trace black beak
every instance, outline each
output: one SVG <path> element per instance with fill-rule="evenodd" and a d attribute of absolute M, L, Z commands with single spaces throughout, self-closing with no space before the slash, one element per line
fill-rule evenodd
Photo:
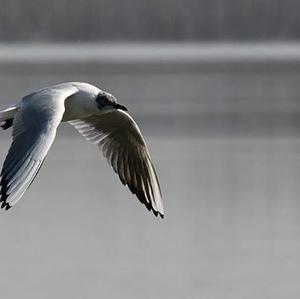
<path fill-rule="evenodd" d="M 119 104 L 118 103 L 114 103 L 113 106 L 115 109 L 119 109 L 124 111 L 128 111 L 128 109 L 126 107 Z"/>

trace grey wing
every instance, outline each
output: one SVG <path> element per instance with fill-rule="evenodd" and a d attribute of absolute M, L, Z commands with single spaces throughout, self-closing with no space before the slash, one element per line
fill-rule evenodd
<path fill-rule="evenodd" d="M 157 216 L 158 214 L 163 218 L 164 212 L 160 188 L 157 176 L 145 142 L 137 125 L 131 117 L 125 112 L 120 110 L 116 110 L 97 116 L 91 116 L 87 118 L 70 122 L 79 132 L 89 140 L 98 145 L 116 173 L 118 174 L 120 179 L 123 184 L 128 186 L 132 193 L 135 194 L 140 201 L 142 203 Z"/>
<path fill-rule="evenodd" d="M 1 174 L 0 188 L 0 200 L 1 208 L 5 208 L 7 210 L 17 202 L 28 188 L 35 178 L 54 139 L 56 134 L 56 129 L 63 115 L 63 111 L 56 110 L 55 114 L 51 114 L 51 109 L 46 113 L 37 109 L 33 109 L 28 104 L 28 108 L 20 108 L 15 116 L 13 124 L 13 131 L 12 135 L 13 139 L 11 146 L 4 162 Z"/>

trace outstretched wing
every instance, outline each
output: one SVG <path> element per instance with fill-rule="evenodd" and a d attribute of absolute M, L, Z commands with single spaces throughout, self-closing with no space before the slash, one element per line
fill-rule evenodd
<path fill-rule="evenodd" d="M 54 139 L 56 134 L 56 130 L 62 118 L 64 111 L 64 106 L 62 102 L 56 105 L 54 101 L 42 105 L 33 103 L 27 99 L 20 107 L 14 118 L 13 124 L 12 143 L 3 165 L 0 183 L 0 200 L 1 208 L 9 209 L 19 200 L 35 178 Z"/>
<path fill-rule="evenodd" d="M 97 116 L 91 116 L 87 118 L 70 122 L 82 135 L 96 144 L 101 148 L 104 155 L 114 170 L 119 176 L 122 183 L 128 186 L 132 193 L 136 195 L 140 201 L 142 203 L 157 216 L 159 214 L 162 218 L 164 213 L 159 183 L 145 142 L 137 125 L 131 117 L 125 112 L 120 109 Z"/>

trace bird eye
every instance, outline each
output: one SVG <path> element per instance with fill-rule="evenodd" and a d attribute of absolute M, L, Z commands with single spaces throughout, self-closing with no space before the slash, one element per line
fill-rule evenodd
<path fill-rule="evenodd" d="M 108 98 L 104 95 L 103 94 L 99 94 L 96 99 L 96 101 L 99 106 L 103 106 L 109 103 L 109 102 Z"/>

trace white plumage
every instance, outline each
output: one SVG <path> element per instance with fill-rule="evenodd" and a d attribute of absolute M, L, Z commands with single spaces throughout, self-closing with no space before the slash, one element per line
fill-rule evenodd
<path fill-rule="evenodd" d="M 44 88 L 26 96 L 16 105 L 0 112 L 1 128 L 6 129 L 13 126 L 12 143 L 3 165 L 0 184 L 0 200 L 1 208 L 8 209 L 15 205 L 34 180 L 54 140 L 57 128 L 61 121 L 69 122 L 85 137 L 95 143 L 102 151 L 123 184 L 128 186 L 132 193 L 150 210 L 156 215 L 163 217 L 164 213 L 159 183 L 144 139 L 137 125 L 127 112 L 125 107 L 117 103 L 116 99 L 110 94 L 90 84 L 78 82 L 68 82 Z"/>

